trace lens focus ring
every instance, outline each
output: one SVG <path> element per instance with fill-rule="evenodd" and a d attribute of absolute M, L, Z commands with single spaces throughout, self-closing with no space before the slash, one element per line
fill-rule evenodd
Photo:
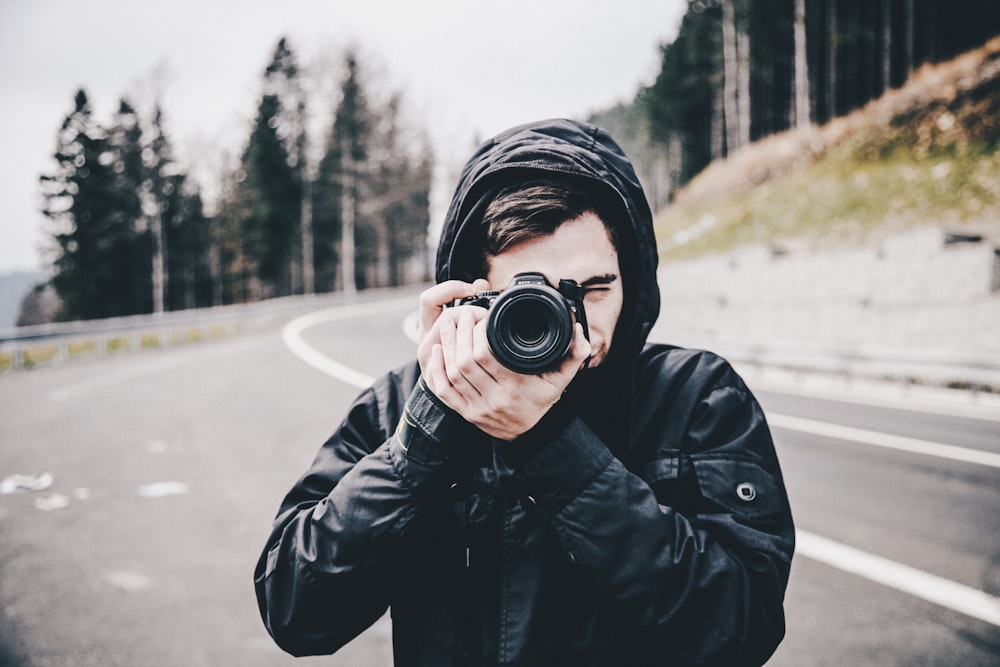
<path fill-rule="evenodd" d="M 563 296 L 549 286 L 532 284 L 513 287 L 500 295 L 492 305 L 487 330 L 488 340 L 495 357 L 505 366 L 516 372 L 527 374 L 543 373 L 558 367 L 570 349 L 574 332 L 574 320 L 571 308 Z"/>

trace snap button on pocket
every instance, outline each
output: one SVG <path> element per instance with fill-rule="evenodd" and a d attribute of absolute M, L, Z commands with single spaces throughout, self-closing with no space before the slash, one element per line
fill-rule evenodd
<path fill-rule="evenodd" d="M 750 483 L 744 482 L 737 485 L 736 492 L 739 499 L 745 502 L 752 502 L 756 497 L 757 493 L 755 487 Z"/>

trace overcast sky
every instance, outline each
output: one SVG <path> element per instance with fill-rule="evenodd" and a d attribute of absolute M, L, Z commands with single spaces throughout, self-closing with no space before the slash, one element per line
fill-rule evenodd
<path fill-rule="evenodd" d="M 408 116 L 429 134 L 444 172 L 470 154 L 474 142 L 518 123 L 555 116 L 579 117 L 631 98 L 641 85 L 651 83 L 659 68 L 659 45 L 673 39 L 687 0 L 508 0 L 504 3 L 475 0 L 286 0 L 280 3 L 257 0 L 175 0 L 159 2 L 136 0 L 0 0 L 0 233 L 0 272 L 42 267 L 38 249 L 45 239 L 37 177 L 52 170 L 57 129 L 72 107 L 75 90 L 85 88 L 100 122 L 107 123 L 121 96 L 129 96 L 142 110 L 158 95 L 166 114 L 167 130 L 186 169 L 209 189 L 223 151 L 237 154 L 246 138 L 259 99 L 261 76 L 279 38 L 286 35 L 304 67 L 336 59 L 347 45 L 356 45 L 378 84 L 403 93 Z"/>

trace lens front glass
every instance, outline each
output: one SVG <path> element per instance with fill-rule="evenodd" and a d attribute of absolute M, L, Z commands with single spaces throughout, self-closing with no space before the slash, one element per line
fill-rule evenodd
<path fill-rule="evenodd" d="M 547 306 L 544 302 L 526 300 L 515 305 L 509 314 L 510 334 L 517 345 L 526 348 L 533 348 L 542 344 L 551 328 L 549 324 L 551 313 Z"/>
<path fill-rule="evenodd" d="M 521 373 L 541 373 L 556 367 L 567 354 L 573 338 L 573 316 L 563 297 L 551 287 L 533 284 L 514 287 L 502 294 L 492 306 L 487 331 L 488 340 L 495 357 L 506 367 Z"/>

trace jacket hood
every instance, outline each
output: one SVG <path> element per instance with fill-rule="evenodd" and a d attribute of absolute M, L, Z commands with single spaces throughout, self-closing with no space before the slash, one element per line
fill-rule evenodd
<path fill-rule="evenodd" d="M 619 212 L 610 223 L 616 226 L 619 242 L 619 263 L 622 270 L 625 300 L 615 342 L 616 349 L 624 344 L 633 355 L 638 353 L 659 313 L 660 299 L 656 273 L 658 259 L 650 208 L 632 165 L 622 150 L 605 130 L 583 122 L 555 119 L 518 126 L 503 132 L 481 145 L 463 168 L 443 225 L 436 261 L 436 280 L 440 282 L 454 278 L 469 279 L 460 262 L 470 255 L 464 248 L 481 242 L 478 228 L 486 207 L 499 189 L 512 182 L 545 175 L 582 179 L 587 187 L 593 186 L 592 192 Z"/>

